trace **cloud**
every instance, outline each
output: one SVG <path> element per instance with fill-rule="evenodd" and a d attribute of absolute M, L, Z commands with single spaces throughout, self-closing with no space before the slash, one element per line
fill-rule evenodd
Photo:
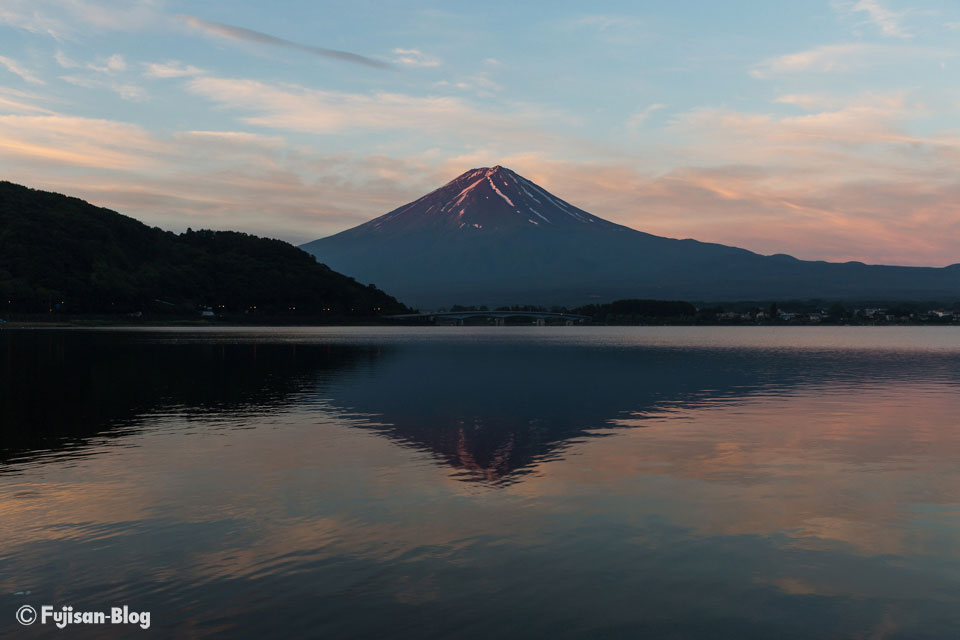
<path fill-rule="evenodd" d="M 822 94 L 786 94 L 776 98 L 774 102 L 792 105 L 806 110 L 825 109 L 834 108 L 839 104 L 839 100 L 835 97 Z"/>
<path fill-rule="evenodd" d="M 115 93 L 125 100 L 136 101 L 142 101 L 148 96 L 143 88 L 131 83 L 121 81 L 115 78 L 125 73 L 128 69 L 128 64 L 124 56 L 118 53 L 82 64 L 66 56 L 62 51 L 58 50 L 54 57 L 63 69 L 79 69 L 88 71 L 60 76 L 60 79 L 73 85 L 89 89 L 106 89 Z"/>
<path fill-rule="evenodd" d="M 653 112 L 660 110 L 666 107 L 666 105 L 660 104 L 652 104 L 636 112 L 629 117 L 627 121 L 627 128 L 632 131 L 635 131 L 641 128 Z"/>
<path fill-rule="evenodd" d="M 477 73 L 456 81 L 441 81 L 436 83 L 435 86 L 440 87 L 453 87 L 460 90 L 472 92 L 481 97 L 489 97 L 502 90 L 502 86 L 490 78 L 488 73 L 484 72 Z"/>
<path fill-rule="evenodd" d="M 8 158 L 16 158 L 18 166 L 28 167 L 35 162 L 48 163 L 63 166 L 134 170 L 155 167 L 155 155 L 169 150 L 167 146 L 157 142 L 143 129 L 135 125 L 105 120 L 55 114 L 51 115 L 12 115 L 0 116 L 0 154 Z"/>
<path fill-rule="evenodd" d="M 539 125 L 547 121 L 570 123 L 563 115 L 519 104 L 495 112 L 483 111 L 456 97 L 438 96 L 416 96 L 386 92 L 367 94 L 315 90 L 293 85 L 272 85 L 254 80 L 201 76 L 186 82 L 187 90 L 217 103 L 222 107 L 250 112 L 240 118 L 246 124 L 321 135 L 355 133 L 369 131 L 387 131 L 395 134 L 414 133 L 419 137 L 425 132 L 442 132 L 449 139 L 467 140 L 482 136 L 486 139 L 503 139 L 520 138 L 526 141 L 539 134 Z M 543 139 L 551 138 L 544 133 Z"/>
<path fill-rule="evenodd" d="M 91 89 L 101 88 L 106 89 L 115 93 L 125 100 L 136 101 L 144 100 L 147 96 L 146 92 L 143 88 L 133 84 L 128 83 L 118 82 L 112 79 L 89 75 L 66 75 L 59 78 L 75 86 Z"/>
<path fill-rule="evenodd" d="M 269 136 L 247 132 L 233 131 L 202 131 L 194 131 L 178 132 L 172 137 L 176 140 L 191 143 L 198 142 L 202 143 L 213 142 L 225 149 L 247 150 L 252 149 L 260 150 L 265 149 L 275 150 L 284 148 L 288 145 L 282 136 Z"/>
<path fill-rule="evenodd" d="M 40 113 L 51 114 L 54 112 L 32 103 L 45 101 L 43 97 L 33 93 L 14 89 L 6 87 L 0 87 L 0 113 L 9 114 L 35 114 Z"/>
<path fill-rule="evenodd" d="M 135 101 L 144 100 L 147 96 L 146 91 L 141 87 L 131 83 L 121 81 L 115 78 L 125 73 L 129 66 L 124 56 L 118 53 L 83 64 L 77 62 L 58 50 L 55 57 L 59 65 L 66 69 L 85 69 L 94 73 L 85 72 L 76 73 L 60 76 L 60 79 L 75 86 L 91 89 L 101 88 L 114 92 L 126 100 Z"/>
<path fill-rule="evenodd" d="M 652 148 L 655 162 L 636 157 L 590 156 L 560 162 L 553 150 L 537 151 L 539 139 L 501 133 L 484 139 L 484 148 L 460 146 L 449 152 L 434 149 L 402 156 L 318 152 L 304 145 L 302 136 L 264 135 L 235 128 L 179 132 L 163 138 L 133 124 L 53 114 L 0 115 L 0 164 L 9 167 L 7 179 L 77 195 L 165 228 L 231 228 L 302 242 L 353 226 L 422 195 L 469 167 L 500 163 L 519 171 L 568 201 L 598 215 L 652 233 L 739 245 L 764 253 L 787 252 L 804 258 L 940 265 L 957 262 L 956 246 L 960 246 L 960 182 L 954 169 L 960 160 L 960 137 L 938 132 L 924 138 L 908 134 L 903 125 L 924 109 L 904 94 L 833 98 L 834 106 L 795 117 L 704 108 L 680 113 L 670 119 L 671 148 Z M 255 83 L 247 89 L 267 102 L 250 104 L 261 117 L 290 115 L 305 118 L 311 110 L 329 108 L 331 100 L 357 120 L 348 125 L 385 127 L 390 119 L 422 132 L 423 120 L 414 119 L 421 103 L 400 101 L 376 113 L 377 97 L 301 95 L 302 90 L 273 88 Z M 486 129 L 488 115 L 474 113 L 466 103 L 454 101 L 455 108 L 433 114 L 431 127 L 462 127 L 466 115 L 471 139 Z M 211 82 L 204 87 L 232 100 L 237 87 Z M 29 102 L 29 97 L 9 94 L 12 101 Z M 650 128 L 651 146 L 659 130 Z M 305 102 L 282 104 L 292 97 Z"/>
<path fill-rule="evenodd" d="M 0 56 L 0 66 L 4 67 L 10 72 L 18 76 L 25 81 L 31 84 L 42 85 L 46 83 L 29 70 L 25 68 L 15 60 L 11 58 L 3 56 Z"/>
<path fill-rule="evenodd" d="M 429 163 L 412 156 L 404 159 L 346 154 L 325 154 L 289 144 L 284 138 L 234 130 L 178 132 L 168 138 L 158 137 L 135 124 L 54 114 L 0 116 L 0 163 L 9 168 L 3 178 L 32 186 L 74 195 L 133 216 L 149 224 L 179 231 L 191 227 L 237 229 L 301 243 L 357 224 L 419 196 L 445 177 Z"/>
<path fill-rule="evenodd" d="M 956 147 L 956 136 L 943 135 L 923 137 L 910 134 L 904 123 L 926 114 L 926 108 L 922 103 L 910 100 L 902 93 L 885 94 L 866 94 L 843 101 L 836 99 L 838 107 L 798 116 L 778 117 L 768 113 L 744 112 L 712 108 L 697 108 L 675 116 L 668 127 L 676 140 L 691 139 L 698 142 L 697 150 L 705 162 L 729 162 L 738 160 L 750 164 L 763 164 L 790 149 L 790 155 L 779 159 L 779 164 L 793 160 L 803 163 L 812 161 L 825 170 L 830 162 L 829 173 L 835 172 L 835 179 L 852 179 L 861 171 L 869 171 L 885 158 L 877 152 L 876 144 L 898 152 L 889 157 L 905 167 L 913 165 L 918 169 L 928 158 L 923 154 L 933 150 L 952 149 Z M 839 159 L 846 167 L 842 170 L 831 165 Z M 862 153 L 863 157 L 853 159 L 853 153 Z"/>
<path fill-rule="evenodd" d="M 184 65 L 177 61 L 171 60 L 163 63 L 144 63 L 145 69 L 143 76 L 153 78 L 176 78 L 203 75 L 206 71 L 192 65 Z"/>
<path fill-rule="evenodd" d="M 396 56 L 393 60 L 394 63 L 407 66 L 418 67 L 437 67 L 441 65 L 441 61 L 434 57 L 429 56 L 416 49 L 411 49 L 395 48 L 392 53 Z"/>
<path fill-rule="evenodd" d="M 124 58 L 121 54 L 113 54 L 98 64 L 91 62 L 86 65 L 89 69 L 110 75 L 122 72 L 127 69 L 127 64 Z"/>
<path fill-rule="evenodd" d="M 560 161 L 555 153 L 497 154 L 497 147 L 455 158 L 450 169 L 495 163 L 511 167 L 578 206 L 619 223 L 651 233 L 741 246 L 766 254 L 785 252 L 802 258 L 940 266 L 960 262 L 960 181 L 954 169 L 960 160 L 960 132 L 934 131 L 922 136 L 911 132 L 911 123 L 928 114 L 928 107 L 903 92 L 884 94 L 861 94 L 847 97 L 806 94 L 786 95 L 778 102 L 800 106 L 805 113 L 778 115 L 774 109 L 749 112 L 712 108 L 693 109 L 673 115 L 666 126 L 644 128 L 645 145 L 632 156 L 592 155 Z"/>
<path fill-rule="evenodd" d="M 624 164 L 559 163 L 537 159 L 529 168 L 513 162 L 510 167 L 531 178 L 539 174 L 538 182 L 565 200 L 604 218 L 650 233 L 670 237 L 695 239 L 743 247 L 765 254 L 785 253 L 806 259 L 942 266 L 958 262 L 956 247 L 960 241 L 960 183 L 956 179 L 928 182 L 921 176 L 899 175 L 893 168 L 876 172 L 875 178 L 852 176 L 846 179 L 828 174 L 842 164 L 837 157 L 823 170 L 817 170 L 814 157 L 806 156 L 791 166 L 750 164 L 720 164 L 679 166 L 662 173 Z M 761 154 L 769 162 L 777 162 L 774 152 Z"/>
<path fill-rule="evenodd" d="M 179 231 L 189 226 L 241 230 L 302 243 L 353 226 L 424 194 L 463 170 L 447 163 L 448 154 L 433 147 L 418 153 L 368 155 L 343 152 L 328 153 L 311 148 L 299 132 L 352 130 L 409 131 L 422 142 L 423 131 L 440 128 L 446 138 L 466 127 L 465 139 L 475 139 L 479 132 L 490 132 L 487 142 L 508 140 L 522 146 L 536 140 L 516 125 L 542 121 L 541 114 L 518 109 L 518 114 L 486 115 L 460 100 L 419 99 L 398 95 L 327 94 L 295 88 L 195 77 L 184 81 L 217 94 L 224 107 L 245 109 L 276 130 L 292 125 L 298 134 L 263 135 L 237 125 L 219 131 L 195 130 L 160 136 L 134 124 L 49 113 L 14 113 L 0 117 L 0 164 L 9 168 L 4 179 L 76 195 L 154 224 Z M 508 156 L 492 150 L 489 155 Z"/>
<path fill-rule="evenodd" d="M 132 31 L 157 23 L 161 15 L 160 8 L 164 0 L 30 0 L 4 0 L 0 9 L 0 23 L 34 33 L 45 34 L 59 41 L 79 39 L 89 35 L 90 31 Z"/>
<path fill-rule="evenodd" d="M 862 43 L 845 43 L 841 44 L 825 45 L 807 50 L 770 58 L 756 65 L 750 72 L 753 77 L 763 79 L 794 73 L 847 73 L 882 64 L 894 64 L 903 62 L 932 60 L 938 62 L 945 58 L 953 58 L 960 55 L 958 51 L 954 50 L 904 45 L 889 45 Z"/>
<path fill-rule="evenodd" d="M 867 22 L 877 27 L 883 35 L 888 37 L 907 38 L 914 37 L 903 26 L 901 22 L 907 11 L 896 12 L 882 6 L 878 0 L 859 0 L 848 9 L 854 13 L 867 13 Z"/>
<path fill-rule="evenodd" d="M 889 52 L 889 47 L 860 43 L 847 44 L 825 45 L 807 50 L 771 58 L 762 62 L 751 71 L 751 75 L 758 78 L 766 78 L 776 75 L 803 72 L 830 73 L 843 73 L 865 66 L 871 57 Z"/>
<path fill-rule="evenodd" d="M 234 26 L 181 14 L 179 18 L 188 25 L 205 33 L 229 39 L 287 48 L 303 51 L 317 56 L 351 63 L 384 70 L 393 69 L 392 65 L 388 63 L 350 52 L 300 44 L 261 32 L 241 27 Z"/>
<path fill-rule="evenodd" d="M 81 66 L 79 63 L 70 58 L 59 49 L 55 54 L 55 59 L 59 65 L 63 68 L 68 69 L 77 68 Z"/>
<path fill-rule="evenodd" d="M 0 111 L 9 114 L 36 113 L 53 113 L 47 109 L 16 100 L 0 95 Z"/>
<path fill-rule="evenodd" d="M 548 174 L 545 186 L 555 184 L 565 190 L 558 195 L 594 213 L 651 233 L 733 244 L 764 253 L 785 252 L 804 258 L 909 264 L 947 265 L 960 261 L 955 247 L 960 245 L 960 181 L 954 168 L 960 159 L 960 136 L 955 132 L 933 132 L 923 137 L 909 132 L 908 124 L 926 113 L 926 107 L 901 93 L 876 95 L 868 94 L 846 99 L 796 95 L 785 101 L 813 111 L 796 117 L 708 108 L 694 109 L 674 116 L 664 133 L 670 138 L 669 165 L 607 161 L 599 167 L 547 162 L 535 170 Z"/>

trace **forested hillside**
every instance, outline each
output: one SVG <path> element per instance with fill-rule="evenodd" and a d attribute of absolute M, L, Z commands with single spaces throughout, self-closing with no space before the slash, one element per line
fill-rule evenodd
<path fill-rule="evenodd" d="M 317 262 L 313 256 L 285 242 L 234 232 L 202 230 L 176 234 L 147 226 L 134 219 L 71 197 L 31 189 L 8 182 L 0 182 L 0 294 L 3 306 L 0 315 L 54 311 L 77 313 L 195 312 L 209 307 L 217 313 L 242 313 L 326 316 L 372 316 L 407 311 L 398 301 L 373 286 L 364 285 Z"/>

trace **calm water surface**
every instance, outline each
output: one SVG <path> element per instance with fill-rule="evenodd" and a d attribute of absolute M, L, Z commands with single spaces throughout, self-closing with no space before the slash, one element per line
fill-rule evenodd
<path fill-rule="evenodd" d="M 491 637 L 760 638 L 957 638 L 960 632 L 960 334 L 957 328 L 488 328 L 451 327 L 415 329 L 95 330 L 1 330 L 0 342 L 0 637 L 139 637 L 129 627 L 20 628 L 13 615 L 22 604 L 97 610 L 125 604 L 151 613 L 151 637 L 487 638 Z"/>

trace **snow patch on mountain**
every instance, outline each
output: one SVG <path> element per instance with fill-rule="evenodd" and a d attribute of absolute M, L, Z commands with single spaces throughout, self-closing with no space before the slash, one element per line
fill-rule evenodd
<path fill-rule="evenodd" d="M 494 166 L 467 171 L 445 185 L 355 229 L 360 234 L 362 229 L 375 230 L 378 235 L 409 234 L 425 229 L 441 230 L 445 229 L 462 234 L 479 234 L 502 233 L 513 229 L 539 233 L 564 229 L 574 232 L 585 227 L 606 228 L 619 226 L 596 217 L 565 202 L 534 183 L 504 167 Z"/>
<path fill-rule="evenodd" d="M 499 190 L 490 177 L 488 175 L 487 179 L 492 187 L 496 193 L 508 203 L 511 207 L 515 206 L 512 200 Z"/>

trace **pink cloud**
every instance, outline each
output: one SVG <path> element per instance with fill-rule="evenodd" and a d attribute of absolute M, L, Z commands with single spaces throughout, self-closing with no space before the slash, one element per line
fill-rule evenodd
<path fill-rule="evenodd" d="M 451 152 L 436 148 L 405 157 L 318 152 L 285 135 L 284 126 L 316 131 L 387 126 L 414 128 L 423 124 L 422 102 L 402 96 L 382 103 L 352 94 L 333 94 L 230 80 L 193 78 L 227 107 L 246 108 L 275 127 L 270 135 L 235 129 L 154 135 L 135 124 L 62 115 L 33 105 L 29 94 L 3 94 L 0 104 L 10 115 L 0 115 L 0 160 L 9 168 L 6 179 L 74 194 L 166 228 L 204 227 L 234 228 L 300 242 L 327 235 L 365 221 L 416 198 L 472 167 L 496 164 L 507 165 L 578 206 L 613 221 L 656 234 L 737 245 L 763 253 L 789 253 L 801 258 L 938 265 L 960 262 L 960 182 L 954 169 L 960 157 L 960 138 L 954 133 L 914 134 L 907 124 L 926 108 L 902 94 L 782 100 L 780 104 L 803 106 L 800 116 L 703 108 L 674 115 L 667 127 L 649 128 L 643 148 L 631 153 L 588 141 L 542 136 L 523 119 L 513 122 L 517 136 L 496 128 L 498 114 L 484 114 L 463 100 L 440 101 L 429 126 L 500 131 L 483 145 Z"/>

